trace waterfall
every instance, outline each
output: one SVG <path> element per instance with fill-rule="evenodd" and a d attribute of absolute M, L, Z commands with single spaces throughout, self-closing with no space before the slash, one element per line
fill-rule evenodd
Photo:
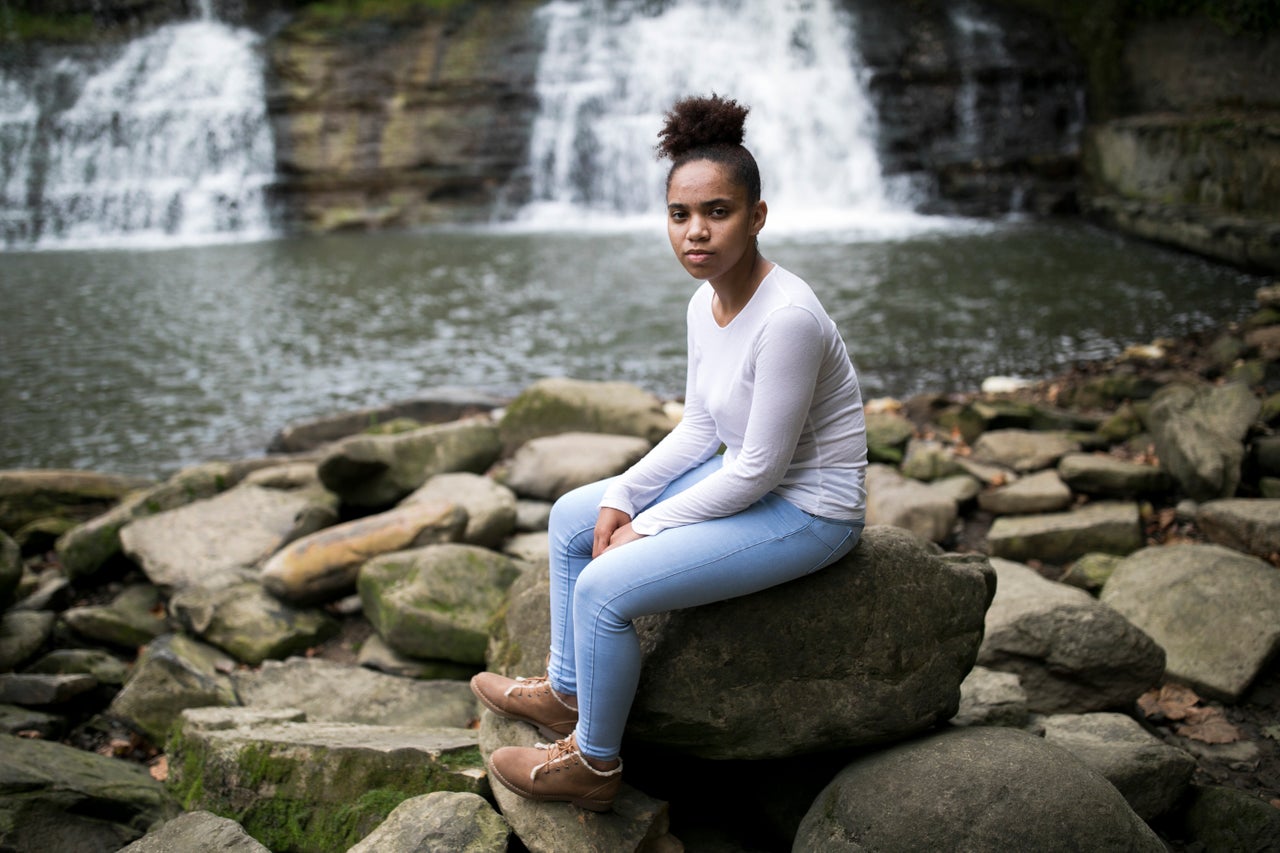
<path fill-rule="evenodd" d="M 554 0 L 540 11 L 547 39 L 536 78 L 541 111 L 532 128 L 529 160 L 530 200 L 521 214 L 524 219 L 547 225 L 582 220 L 582 214 L 612 220 L 660 211 L 667 164 L 656 161 L 654 149 L 665 112 L 680 96 L 719 94 L 750 106 L 745 143 L 760 162 L 771 220 L 830 219 L 832 212 L 881 215 L 899 208 L 890 200 L 876 154 L 876 120 L 854 44 L 854 22 L 830 0 Z"/>
<path fill-rule="evenodd" d="M 272 231 L 265 192 L 274 179 L 274 143 L 266 116 L 262 61 L 258 53 L 258 37 L 248 29 L 231 27 L 213 19 L 210 2 L 204 0 L 199 19 L 170 24 L 130 42 L 106 60 L 64 52 L 21 75 L 0 73 L 0 237 L 5 248 L 34 248 L 184 244 L 264 237 Z"/>

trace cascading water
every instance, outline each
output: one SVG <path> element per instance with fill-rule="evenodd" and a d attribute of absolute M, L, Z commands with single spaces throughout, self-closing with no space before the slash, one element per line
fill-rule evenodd
<path fill-rule="evenodd" d="M 0 74 L 0 238 L 5 249 L 184 244 L 265 237 L 272 231 L 265 190 L 274 180 L 274 144 L 266 114 L 262 65 L 255 33 L 215 21 L 205 0 L 200 19 L 167 25 L 124 46 L 115 56 L 105 61 L 65 55 L 21 76 Z"/>
<path fill-rule="evenodd" d="M 671 0 L 657 4 L 643 0 L 554 0 L 542 9 L 547 38 L 538 73 L 540 114 L 532 128 L 529 165 L 532 197 L 521 218 L 543 225 L 581 221 L 583 211 L 596 218 L 620 219 L 661 209 L 665 166 L 654 159 L 654 148 L 665 111 L 682 95 L 718 93 L 751 106 L 746 143 L 760 162 L 773 221 L 829 221 L 832 214 L 882 215 L 902 208 L 891 201 L 875 152 L 876 120 L 853 46 L 853 22 L 829 0 Z"/>

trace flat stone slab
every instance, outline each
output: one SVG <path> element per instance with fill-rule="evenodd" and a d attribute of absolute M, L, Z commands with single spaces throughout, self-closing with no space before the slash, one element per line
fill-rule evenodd
<path fill-rule="evenodd" d="M 1196 524 L 1211 542 L 1266 559 L 1280 553 L 1280 499 L 1223 499 L 1202 504 L 1196 515 Z"/>
<path fill-rule="evenodd" d="M 1108 501 L 1088 504 L 1073 511 L 1022 516 L 1003 516 L 996 519 L 987 534 L 991 555 L 1019 562 L 1038 560 L 1056 565 L 1065 565 L 1090 552 L 1097 552 L 1127 555 L 1145 545 L 1138 504 Z"/>
<path fill-rule="evenodd" d="M 239 708 L 202 708 L 187 710 L 169 746 L 169 786 L 188 809 L 203 809 L 237 820 L 247 832 L 270 849 L 348 849 L 382 823 L 396 806 L 407 798 L 444 790 L 486 795 L 489 789 L 474 730 L 442 727 L 390 726 L 303 720 L 301 712 L 284 709 L 268 712 Z"/>

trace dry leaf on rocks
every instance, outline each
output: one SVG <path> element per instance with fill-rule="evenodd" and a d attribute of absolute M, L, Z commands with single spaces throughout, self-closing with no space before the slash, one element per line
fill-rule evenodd
<path fill-rule="evenodd" d="M 1226 719 L 1219 708 L 1200 705 L 1201 699 L 1191 688 L 1177 684 L 1165 684 L 1161 688 L 1150 690 L 1138 699 L 1138 705 L 1143 714 L 1154 722 L 1175 721 L 1174 732 L 1181 736 L 1211 744 L 1231 743 L 1241 739 L 1240 731 Z"/>
<path fill-rule="evenodd" d="M 157 781 L 162 782 L 167 781 L 168 774 L 167 757 L 161 754 L 150 763 L 148 769 L 151 777 Z"/>

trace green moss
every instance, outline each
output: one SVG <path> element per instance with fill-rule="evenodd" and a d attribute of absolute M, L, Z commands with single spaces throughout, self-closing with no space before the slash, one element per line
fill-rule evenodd
<path fill-rule="evenodd" d="M 100 33 L 91 14 L 44 14 L 0 9 L 0 34 L 7 40 L 31 41 L 74 42 L 91 40 Z"/>
<path fill-rule="evenodd" d="M 305 24 L 323 27 L 343 25 L 358 22 L 380 19 L 391 21 L 402 21 L 419 17 L 425 12 L 447 11 L 467 4 L 470 0 L 314 0 L 305 4 L 301 19 Z"/>

